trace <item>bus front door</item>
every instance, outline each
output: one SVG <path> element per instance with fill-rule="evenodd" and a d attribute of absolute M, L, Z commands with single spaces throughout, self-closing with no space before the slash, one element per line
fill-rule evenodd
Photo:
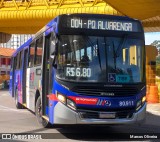
<path fill-rule="evenodd" d="M 23 69 L 22 79 L 23 77 L 22 81 L 23 79 L 22 84 L 22 86 L 24 86 L 22 90 L 23 90 L 23 99 L 22 97 L 23 101 L 23 105 L 27 106 L 26 105 L 26 72 L 27 74 L 26 70 L 28 65 L 27 63 L 28 59 L 28 50 L 27 48 L 24 52 L 24 56 Z"/>

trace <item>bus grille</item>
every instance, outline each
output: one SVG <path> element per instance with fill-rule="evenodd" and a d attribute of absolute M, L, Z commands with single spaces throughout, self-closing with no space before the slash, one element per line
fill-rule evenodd
<path fill-rule="evenodd" d="M 109 97 L 116 96 L 132 96 L 137 94 L 138 93 L 138 89 L 137 88 L 132 86 L 133 87 L 99 87 L 93 86 L 95 87 L 91 86 L 93 87 L 88 86 L 90 87 L 86 86 L 77 86 L 79 87 L 75 87 L 71 90 L 74 92 L 81 95 L 99 96 L 111 96 Z"/>
<path fill-rule="evenodd" d="M 99 112 L 87 112 L 83 111 L 81 112 L 80 110 L 79 114 L 81 119 L 107 119 L 105 118 L 99 118 Z M 115 118 L 111 118 L 114 119 L 119 119 L 132 118 L 133 114 L 133 112 L 127 112 L 123 111 L 125 112 L 115 112 L 116 114 L 115 113 Z M 109 119 L 111 119 L 110 117 Z"/>

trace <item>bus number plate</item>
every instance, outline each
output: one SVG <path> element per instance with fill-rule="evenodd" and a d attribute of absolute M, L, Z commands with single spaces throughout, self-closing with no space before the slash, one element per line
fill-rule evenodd
<path fill-rule="evenodd" d="M 116 117 L 115 113 L 106 113 L 100 112 L 99 114 L 99 118 L 104 118 L 108 119 L 111 118 L 115 118 Z"/>

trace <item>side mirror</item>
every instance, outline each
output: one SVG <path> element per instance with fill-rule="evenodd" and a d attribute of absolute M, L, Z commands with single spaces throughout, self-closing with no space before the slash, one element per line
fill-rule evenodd
<path fill-rule="evenodd" d="M 53 59 L 55 58 L 55 55 L 51 55 L 50 58 Z"/>
<path fill-rule="evenodd" d="M 53 64 L 53 66 L 56 70 L 57 68 L 57 64 Z"/>
<path fill-rule="evenodd" d="M 56 59 L 56 55 L 51 55 L 50 57 L 50 61 L 51 65 L 55 68 L 57 68 Z"/>

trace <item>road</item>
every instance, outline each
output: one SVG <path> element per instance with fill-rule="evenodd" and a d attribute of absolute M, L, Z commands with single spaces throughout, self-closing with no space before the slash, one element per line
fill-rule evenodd
<path fill-rule="evenodd" d="M 47 133 L 44 137 L 54 138 L 54 137 L 58 139 L 58 141 L 70 141 L 95 140 L 106 139 L 110 136 L 113 136 L 110 138 L 114 138 L 116 139 L 119 135 L 127 133 L 137 135 L 146 134 L 151 133 L 156 135 L 158 132 L 160 135 L 160 104 L 148 104 L 147 107 L 147 111 L 146 122 L 140 126 L 136 125 L 129 125 L 99 126 L 57 126 L 52 128 L 46 129 L 48 128 L 42 128 L 38 123 L 34 114 L 26 109 L 17 110 L 14 103 L 14 98 L 10 97 L 8 91 L 2 91 L 1 89 L 0 94 L 0 133 L 33 133 L 40 134 Z M 103 136 L 101 135 L 103 132 Z"/>

